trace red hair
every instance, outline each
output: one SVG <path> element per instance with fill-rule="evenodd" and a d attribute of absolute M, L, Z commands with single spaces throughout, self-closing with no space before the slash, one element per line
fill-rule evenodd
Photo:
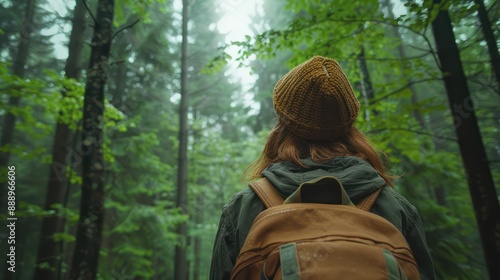
<path fill-rule="evenodd" d="M 304 139 L 290 132 L 279 119 L 278 122 L 269 135 L 263 150 L 259 158 L 250 165 L 243 176 L 248 179 L 253 179 L 260 178 L 262 173 L 269 165 L 281 162 L 293 162 L 302 167 L 307 168 L 301 161 L 301 159 L 309 157 L 315 162 L 319 163 L 328 161 L 337 156 L 355 156 L 363 159 L 373 166 L 374 168 L 389 186 L 393 187 L 392 180 L 396 177 L 387 173 L 383 163 L 378 153 L 364 134 L 354 126 L 343 136 L 332 142 L 309 140 Z"/>

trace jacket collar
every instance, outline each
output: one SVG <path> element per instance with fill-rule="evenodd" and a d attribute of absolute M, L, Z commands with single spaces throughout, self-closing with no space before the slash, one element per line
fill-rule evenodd
<path fill-rule="evenodd" d="M 334 176 L 341 182 L 350 198 L 355 203 L 373 192 L 385 184 L 385 182 L 371 165 L 361 158 L 349 156 L 340 156 L 323 163 L 317 163 L 308 158 L 302 160 L 302 162 L 307 168 L 299 166 L 292 162 L 283 162 L 271 165 L 267 169 L 263 171 L 262 175 L 268 179 L 278 190 L 282 196 L 287 197 L 290 195 L 304 182 L 325 176 Z"/>

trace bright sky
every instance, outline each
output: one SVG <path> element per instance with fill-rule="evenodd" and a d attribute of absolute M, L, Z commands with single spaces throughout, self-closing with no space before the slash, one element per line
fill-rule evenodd
<path fill-rule="evenodd" d="M 66 46 L 61 43 L 66 40 L 67 35 L 64 33 L 69 34 L 71 31 L 71 26 L 67 25 L 63 26 L 64 30 L 63 32 L 60 25 L 55 25 L 48 29 L 42 30 L 42 35 L 53 35 L 51 40 L 55 45 L 55 54 L 56 58 L 61 59 L 66 59 L 68 55 L 68 51 Z M 67 16 L 67 5 L 72 8 L 74 7 L 74 1 L 66 1 L 70 3 L 64 4 L 64 0 L 50 0 L 42 5 L 44 9 L 50 12 L 55 13 L 60 17 Z"/>
<path fill-rule="evenodd" d="M 218 23 L 217 27 L 221 33 L 227 33 L 226 37 L 227 41 L 234 40 L 240 40 L 244 39 L 244 35 L 250 34 L 251 32 L 248 26 L 250 25 L 251 21 L 250 16 L 261 10 L 262 2 L 264 0 L 222 0 L 220 7 L 224 15 Z"/>
<path fill-rule="evenodd" d="M 245 40 L 245 35 L 251 35 L 252 33 L 249 27 L 251 23 L 251 16 L 256 14 L 257 12 L 262 13 L 262 4 L 263 0 L 222 0 L 220 6 L 223 16 L 217 24 L 217 28 L 221 33 L 226 34 L 226 43 L 233 41 Z M 236 47 L 231 47 L 226 51 L 234 58 L 229 63 L 230 70 L 225 74 L 230 75 L 241 82 L 245 93 L 254 85 L 256 77 L 251 75 L 249 68 L 237 68 L 238 63 L 235 60 L 238 50 Z M 251 94 L 245 94 L 245 99 L 250 102 L 254 96 Z"/>

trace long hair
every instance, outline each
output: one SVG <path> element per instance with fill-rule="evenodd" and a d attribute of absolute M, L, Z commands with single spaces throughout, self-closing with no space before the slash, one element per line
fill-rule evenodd
<path fill-rule="evenodd" d="M 393 187 L 392 180 L 396 177 L 391 175 L 387 172 L 381 159 L 378 153 L 364 134 L 353 126 L 345 135 L 332 142 L 307 140 L 297 136 L 288 130 L 282 122 L 278 120 L 277 124 L 270 133 L 263 150 L 259 157 L 249 166 L 244 174 L 244 178 L 249 179 L 253 179 L 261 177 L 261 173 L 270 165 L 280 162 L 293 162 L 301 167 L 308 168 L 302 163 L 301 159 L 309 157 L 315 162 L 319 163 L 328 161 L 337 156 L 355 156 L 365 160 L 374 167 L 374 168 L 385 181 L 387 185 Z"/>

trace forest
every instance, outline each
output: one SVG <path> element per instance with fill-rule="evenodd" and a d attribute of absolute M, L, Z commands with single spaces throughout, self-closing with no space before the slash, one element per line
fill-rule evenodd
<path fill-rule="evenodd" d="M 242 173 L 260 155 L 266 138 L 276 119 L 271 98 L 275 82 L 293 67 L 315 55 L 331 57 L 342 65 L 362 106 L 355 126 L 365 133 L 379 150 L 384 151 L 391 174 L 396 175 L 395 188 L 419 210 L 438 279 L 500 279 L 500 209 L 499 205 L 500 173 L 500 1 L 488 0 L 180 0 L 0 0 L 0 221 L 0 279 L 58 279 L 208 279 L 213 243 L 223 207 L 235 193 L 249 186 Z"/>

